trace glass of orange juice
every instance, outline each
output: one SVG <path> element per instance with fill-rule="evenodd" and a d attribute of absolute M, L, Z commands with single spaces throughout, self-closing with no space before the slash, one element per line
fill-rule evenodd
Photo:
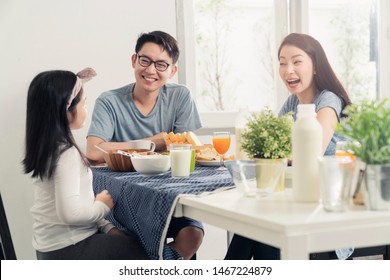
<path fill-rule="evenodd" d="M 338 141 L 336 144 L 336 148 L 335 155 L 340 157 L 344 156 L 348 156 L 349 157 L 353 160 L 355 160 L 355 156 L 353 151 L 352 151 L 350 147 L 353 146 L 357 146 L 361 145 L 357 142 L 355 141 Z"/>
<path fill-rule="evenodd" d="M 362 188 L 362 182 L 364 177 L 365 169 L 365 164 L 361 160 L 357 159 L 352 150 L 351 147 L 355 147 L 360 148 L 360 143 L 356 141 L 353 141 L 338 141 L 336 144 L 336 148 L 335 155 L 338 157 L 347 157 L 351 158 L 354 165 L 353 168 L 353 175 L 351 183 L 351 188 L 353 203 L 359 205 L 364 204 L 364 198 L 363 196 L 364 188 Z"/>
<path fill-rule="evenodd" d="M 224 165 L 224 154 L 229 150 L 231 138 L 230 140 L 230 132 L 214 132 L 212 142 L 213 140 L 213 146 L 215 150 L 216 150 L 220 157 L 220 165 L 219 170 L 225 170 L 226 168 Z"/>

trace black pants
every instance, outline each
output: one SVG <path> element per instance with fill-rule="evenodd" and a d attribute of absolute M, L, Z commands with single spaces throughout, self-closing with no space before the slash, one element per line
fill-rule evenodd
<path fill-rule="evenodd" d="M 37 258 L 39 260 L 127 260 L 148 259 L 147 255 L 136 237 L 132 235 L 110 235 L 102 233 L 97 233 L 73 245 L 57 250 L 49 252 L 36 252 Z"/>
<path fill-rule="evenodd" d="M 280 249 L 265 244 L 260 242 L 255 241 L 245 237 L 235 234 L 233 237 L 228 249 L 228 251 L 225 257 L 225 260 L 249 260 L 253 258 L 255 260 L 280 260 Z"/>

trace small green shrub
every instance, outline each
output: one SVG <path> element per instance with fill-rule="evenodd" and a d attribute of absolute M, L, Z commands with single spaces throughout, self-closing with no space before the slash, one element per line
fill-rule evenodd
<path fill-rule="evenodd" d="M 291 134 L 293 122 L 292 113 L 279 117 L 275 115 L 270 109 L 266 108 L 259 113 L 253 113 L 248 119 L 247 128 L 242 135 L 241 144 L 241 149 L 247 153 L 249 157 L 254 158 L 272 158 L 270 159 L 286 158 L 290 157 L 292 149 Z"/>
<path fill-rule="evenodd" d="M 339 123 L 336 130 L 341 134 L 360 143 L 360 145 L 352 145 L 349 147 L 354 153 L 358 157 L 367 164 L 386 164 L 390 163 L 390 108 L 388 104 L 388 100 L 386 99 L 380 101 L 364 101 L 347 107 L 344 111 L 348 116 Z"/>

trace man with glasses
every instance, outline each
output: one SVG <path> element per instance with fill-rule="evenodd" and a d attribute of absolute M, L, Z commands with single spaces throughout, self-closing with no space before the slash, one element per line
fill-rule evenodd
<path fill-rule="evenodd" d="M 132 56 L 132 61 L 136 82 L 114 90 L 103 93 L 96 101 L 88 134 L 87 143 L 87 158 L 98 163 L 104 162 L 103 153 L 94 146 L 96 145 L 105 150 L 124 149 L 130 148 L 127 141 L 141 139 L 149 139 L 156 143 L 156 151 L 167 150 L 162 132 L 169 132 L 180 133 L 201 128 L 200 118 L 194 101 L 188 88 L 182 85 L 167 83 L 169 79 L 173 77 L 177 71 L 176 63 L 179 57 L 179 49 L 176 40 L 170 35 L 160 30 L 148 33 L 141 34 L 136 43 L 135 52 Z"/>
<path fill-rule="evenodd" d="M 180 133 L 201 128 L 200 118 L 194 101 L 188 88 L 182 85 L 167 83 L 168 79 L 172 78 L 177 71 L 176 63 L 179 57 L 179 49 L 176 40 L 170 35 L 161 31 L 153 31 L 153 32 L 141 34 L 136 43 L 135 52 L 132 56 L 132 63 L 136 82 L 117 89 L 106 92 L 100 95 L 95 104 L 87 139 L 87 158 L 96 163 L 104 162 L 103 153 L 95 145 L 105 150 L 128 149 L 129 145 L 127 141 L 141 139 L 149 139 L 155 142 L 157 151 L 166 150 L 166 145 L 162 132 L 169 132 Z M 168 237 L 174 237 L 174 242 L 170 245 L 182 255 L 184 259 L 189 259 L 198 250 L 203 238 L 203 227 L 199 222 L 184 218 L 173 218 L 168 231 Z"/>

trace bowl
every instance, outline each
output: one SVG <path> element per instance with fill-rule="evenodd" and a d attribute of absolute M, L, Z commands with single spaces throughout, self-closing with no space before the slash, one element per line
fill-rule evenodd
<path fill-rule="evenodd" d="M 134 157 L 131 158 L 132 163 L 135 170 L 140 173 L 140 174 L 149 176 L 154 175 L 159 175 L 164 173 L 170 169 L 171 165 L 170 157 L 169 155 L 153 154 L 151 155 L 142 155 Z"/>
<path fill-rule="evenodd" d="M 284 170 L 286 164 L 281 161 L 276 161 L 271 159 L 263 161 L 249 160 L 241 160 L 229 161 L 225 163 L 237 189 L 245 196 L 266 196 L 272 194 L 275 190 L 276 185 L 280 176 Z"/>
<path fill-rule="evenodd" d="M 118 150 L 111 150 L 104 154 L 104 159 L 107 164 L 113 171 L 118 172 L 135 172 L 131 158 L 125 155 L 117 153 Z M 130 149 L 128 150 L 121 150 L 128 153 L 146 154 L 148 153 L 143 151 L 145 150 Z"/>

